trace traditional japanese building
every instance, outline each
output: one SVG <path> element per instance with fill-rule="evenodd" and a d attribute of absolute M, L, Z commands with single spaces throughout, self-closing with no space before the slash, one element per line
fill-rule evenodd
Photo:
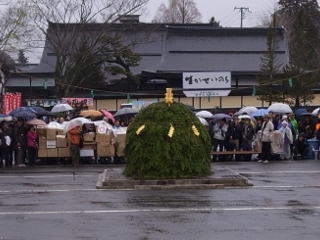
<path fill-rule="evenodd" d="M 265 104 L 252 96 L 252 86 L 257 85 L 256 76 L 260 71 L 261 58 L 267 50 L 266 44 L 268 28 L 216 28 L 208 24 L 158 24 L 140 23 L 136 21 L 134 27 L 123 30 L 122 23 L 114 24 L 110 31 L 122 29 L 121 36 L 124 41 L 136 36 L 147 36 L 148 40 L 134 46 L 133 51 L 139 54 L 142 58 L 138 65 L 131 68 L 132 73 L 140 77 L 140 87 L 136 91 L 125 93 L 117 93 L 110 82 L 110 76 L 106 81 L 105 90 L 111 90 L 115 93 L 103 92 L 96 92 L 94 98 L 94 108 L 105 108 L 112 111 L 118 109 L 121 104 L 126 102 L 127 95 L 130 95 L 131 100 L 158 101 L 163 99 L 164 90 L 167 86 L 173 88 L 175 100 L 201 109 L 224 108 L 239 108 L 246 105 L 261 107 Z M 12 74 L 6 85 L 12 91 L 21 91 L 25 99 L 38 99 L 38 103 L 52 100 L 51 105 L 61 100 L 54 98 L 56 56 L 47 39 L 40 64 L 22 74 Z M 283 28 L 278 28 L 276 32 L 279 40 L 279 48 L 276 53 L 278 57 L 279 63 L 285 64 L 289 61 L 287 42 Z M 64 29 L 63 24 L 49 23 L 48 34 L 54 34 Z M 92 97 L 89 91 L 83 91 L 67 97 Z M 89 29 L 98 29 L 98 24 L 92 24 Z"/>

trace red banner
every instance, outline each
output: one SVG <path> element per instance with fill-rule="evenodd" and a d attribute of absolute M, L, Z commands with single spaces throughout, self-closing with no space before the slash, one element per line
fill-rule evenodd
<path fill-rule="evenodd" d="M 13 110 L 17 108 L 21 107 L 21 93 L 5 93 L 4 97 L 3 98 L 3 114 L 8 114 Z"/>

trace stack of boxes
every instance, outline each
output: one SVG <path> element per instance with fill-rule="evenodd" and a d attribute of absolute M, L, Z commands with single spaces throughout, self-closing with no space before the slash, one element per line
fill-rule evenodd
<path fill-rule="evenodd" d="M 41 158 L 66 158 L 70 157 L 70 151 L 68 146 L 68 142 L 66 137 L 66 133 L 65 135 L 62 130 L 53 129 L 37 128 L 37 133 L 39 137 L 39 144 L 38 157 Z"/>
<path fill-rule="evenodd" d="M 84 145 L 80 152 L 80 157 L 114 157 L 115 155 L 119 157 L 124 157 L 125 140 L 126 134 L 125 132 L 117 133 L 116 139 L 112 131 L 108 131 L 103 133 L 101 132 L 94 133 L 94 132 L 83 134 Z M 41 128 L 37 128 L 37 133 L 39 137 L 39 143 L 38 158 L 70 158 L 70 151 L 66 134 L 64 134 L 62 130 Z"/>

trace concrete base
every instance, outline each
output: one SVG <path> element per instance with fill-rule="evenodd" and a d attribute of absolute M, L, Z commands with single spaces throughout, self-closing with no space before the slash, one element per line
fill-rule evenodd
<path fill-rule="evenodd" d="M 213 167 L 213 172 L 215 173 L 210 176 L 200 178 L 176 179 L 144 179 L 142 180 L 133 178 L 129 178 L 123 175 L 124 168 L 119 168 L 105 169 L 103 173 L 99 175 L 99 178 L 96 185 L 96 189 L 134 189 L 138 190 L 155 189 L 161 190 L 162 189 L 211 189 L 229 187 L 234 186 L 243 187 L 252 186 L 248 179 L 226 167 Z"/>

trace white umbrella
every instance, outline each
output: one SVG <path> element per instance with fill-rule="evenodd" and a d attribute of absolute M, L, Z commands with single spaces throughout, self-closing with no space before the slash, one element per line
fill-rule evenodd
<path fill-rule="evenodd" d="M 197 113 L 196 114 L 197 117 L 201 117 L 207 119 L 208 118 L 212 118 L 213 116 L 213 114 L 208 111 L 201 111 Z"/>
<path fill-rule="evenodd" d="M 259 110 L 255 107 L 247 106 L 248 107 L 244 107 L 239 110 L 240 115 L 241 114 L 246 113 L 249 115 L 253 112 Z"/>
<path fill-rule="evenodd" d="M 269 113 L 271 110 L 271 112 L 278 113 L 292 113 L 292 109 L 286 104 L 280 103 L 275 103 L 271 105 L 268 109 Z"/>
<path fill-rule="evenodd" d="M 208 126 L 209 125 L 207 121 L 203 118 L 202 117 L 198 117 L 198 118 L 203 125 Z"/>
<path fill-rule="evenodd" d="M 313 114 L 317 115 L 320 110 L 320 108 L 315 109 L 312 113 Z"/>
<path fill-rule="evenodd" d="M 65 112 L 73 110 L 73 108 L 68 104 L 59 104 L 55 106 L 54 106 L 51 111 L 51 112 L 56 113 Z"/>
<path fill-rule="evenodd" d="M 47 124 L 47 128 L 52 129 L 58 129 L 63 130 L 64 129 L 63 125 L 59 124 L 61 123 L 55 122 L 49 122 L 51 123 Z"/>
<path fill-rule="evenodd" d="M 70 130 L 76 127 L 81 126 L 86 123 L 88 123 L 91 121 L 85 118 L 79 117 L 80 118 L 76 118 L 71 120 L 66 124 L 64 128 L 64 132 L 66 133 Z"/>

